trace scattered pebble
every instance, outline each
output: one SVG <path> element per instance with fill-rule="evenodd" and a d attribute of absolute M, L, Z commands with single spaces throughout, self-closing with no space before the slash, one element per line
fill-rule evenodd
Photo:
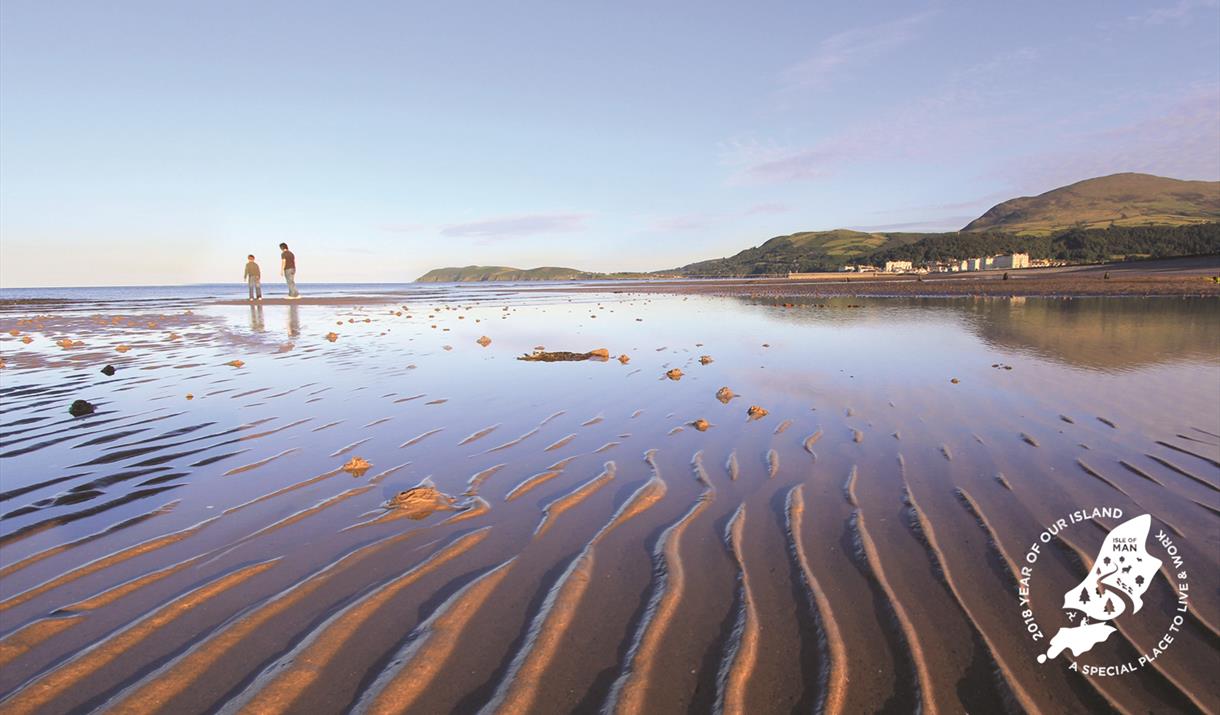
<path fill-rule="evenodd" d="M 699 358 L 699 362 L 703 365 L 707 365 L 713 362 L 713 358 L 708 355 L 703 355 Z"/>
<path fill-rule="evenodd" d="M 413 519 L 422 519 L 439 510 L 453 510 L 456 498 L 442 493 L 430 484 L 426 483 L 400 492 L 386 502 L 386 508 L 401 510 L 405 512 L 407 517 Z"/>
<path fill-rule="evenodd" d="M 665 376 L 674 381 L 680 380 L 684 373 L 678 368 L 673 368 L 666 372 Z"/>
<path fill-rule="evenodd" d="M 71 404 L 68 410 L 72 416 L 77 417 L 93 413 L 96 409 L 95 405 L 85 400 L 78 399 Z"/>
<path fill-rule="evenodd" d="M 730 388 L 726 386 L 722 387 L 716 392 L 715 396 L 717 400 L 724 404 L 727 404 L 736 396 Z"/>
<path fill-rule="evenodd" d="M 747 410 L 747 414 L 750 419 L 758 419 L 767 415 L 768 411 L 763 407 L 756 405 L 752 405 Z"/>
<path fill-rule="evenodd" d="M 695 429 L 701 432 L 707 431 L 711 425 L 710 425 L 706 419 L 700 418 L 690 423 Z"/>
<path fill-rule="evenodd" d="M 362 457 L 354 456 L 341 467 L 342 470 L 348 472 L 353 476 L 358 477 L 364 474 L 372 465 Z"/>
<path fill-rule="evenodd" d="M 492 342 L 490 338 L 484 335 L 477 339 L 476 342 L 485 348 Z"/>

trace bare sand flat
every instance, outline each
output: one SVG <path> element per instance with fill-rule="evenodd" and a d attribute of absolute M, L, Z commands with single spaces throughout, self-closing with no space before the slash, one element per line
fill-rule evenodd
<path fill-rule="evenodd" d="M 776 281 L 712 289 L 726 296 L 638 294 L 665 287 L 517 288 L 486 286 L 460 295 L 320 298 L 290 303 L 12 303 L 0 313 L 0 709 L 4 712 L 811 712 L 1217 712 L 1220 653 L 1220 302 L 1215 298 L 849 298 Z M 1093 506 L 1151 515 L 1188 563 L 1191 598 L 1172 646 L 1148 666 L 1121 677 L 1081 676 L 1064 656 L 1043 665 L 1020 613 L 1017 578 L 1026 550 L 1056 518 Z M 1080 580 L 1116 518 L 1074 528 L 1043 552 L 1032 608 L 1047 628 L 1063 620 L 1062 594 Z M 1114 636 L 1074 661 L 1099 667 L 1150 652 L 1180 605 L 1167 569 Z M 604 347 L 612 358 L 543 363 L 515 359 L 539 348 L 583 354 Z M 72 417 L 73 400 L 89 401 L 93 413 Z M 1091 274 L 1044 280 L 1105 281 Z"/>

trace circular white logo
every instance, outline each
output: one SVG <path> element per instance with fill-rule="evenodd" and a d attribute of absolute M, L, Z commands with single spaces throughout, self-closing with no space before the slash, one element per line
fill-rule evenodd
<path fill-rule="evenodd" d="M 1157 658 L 1169 647 L 1183 624 L 1188 608 L 1189 587 L 1186 569 L 1177 547 L 1165 530 L 1158 527 L 1153 535 L 1151 515 L 1143 514 L 1122 522 L 1109 532 L 1092 564 L 1085 563 L 1089 570 L 1085 578 L 1062 594 L 1062 620 L 1070 624 L 1062 626 L 1048 639 L 1034 615 L 1030 600 L 1031 589 L 1037 589 L 1036 566 L 1044 548 L 1063 531 L 1073 526 L 1099 518 L 1121 520 L 1124 515 L 1121 508 L 1099 507 L 1089 510 L 1075 511 L 1044 529 L 1025 555 L 1018 584 L 1021 617 L 1030 636 L 1045 651 L 1037 656 L 1039 664 L 1053 660 L 1066 650 L 1075 658 L 1089 651 L 1118 631 L 1114 624 L 1117 619 L 1135 617 L 1144 606 L 1143 596 L 1156 578 L 1166 578 L 1160 573 L 1163 565 L 1169 565 L 1171 586 L 1177 595 L 1175 610 L 1164 634 L 1152 648 L 1131 661 L 1102 665 L 1078 665 L 1074 659 L 1069 668 L 1088 675 L 1105 676 L 1122 675 L 1143 667 Z M 1164 555 L 1164 560 L 1148 552 L 1149 535 Z"/>

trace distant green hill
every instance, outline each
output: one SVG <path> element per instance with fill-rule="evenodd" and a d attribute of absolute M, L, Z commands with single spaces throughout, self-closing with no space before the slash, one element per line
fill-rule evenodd
<path fill-rule="evenodd" d="M 920 234 L 891 234 L 869 233 L 845 229 L 824 231 L 802 232 L 772 238 L 758 246 L 744 250 L 730 257 L 697 262 L 676 270 L 682 274 L 694 276 L 729 276 L 775 274 L 797 272 L 832 271 L 888 246 L 905 244 L 920 239 Z"/>
<path fill-rule="evenodd" d="M 1187 181 L 1136 173 L 1123 173 L 1083 181 L 1046 192 L 1037 196 L 1016 198 L 1000 203 L 964 227 L 965 232 L 987 230 L 1026 235 L 1046 235 L 1070 228 L 1097 228 L 1195 224 L 1220 221 L 1220 182 Z"/>
<path fill-rule="evenodd" d="M 415 282 L 461 282 L 579 280 L 599 277 L 599 274 L 562 267 L 542 267 L 527 269 L 499 266 L 472 266 L 450 267 L 434 269 L 417 278 Z"/>

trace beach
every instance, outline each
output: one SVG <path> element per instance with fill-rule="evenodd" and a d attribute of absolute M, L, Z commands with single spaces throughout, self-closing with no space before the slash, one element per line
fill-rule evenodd
<path fill-rule="evenodd" d="M 1159 273 L 1157 266 L 919 280 L 715 281 L 361 288 L 251 304 L 229 293 L 24 297 L 0 308 L 0 708 L 5 712 L 834 712 L 1216 712 L 1220 658 L 1220 411 L 1220 287 L 1209 262 Z M 1086 654 L 1038 663 L 1047 646 L 1029 636 L 1027 608 L 1045 628 L 1063 620 L 1062 597 L 1088 570 L 1110 528 L 1145 513 L 1167 534 L 1189 571 L 1189 608 L 1180 612 L 1180 579 L 1170 559 L 1116 634 Z M 1041 552 L 1028 604 L 1022 605 L 1022 567 L 1042 531 L 1076 511 L 1116 509 L 1064 532 Z M 1069 664 L 1102 669 L 1152 651 L 1176 614 L 1182 618 L 1170 648 L 1122 677 L 1085 676 Z M 541 349 L 601 357 L 557 362 L 518 360 Z M 94 410 L 68 414 L 77 399 Z"/>

